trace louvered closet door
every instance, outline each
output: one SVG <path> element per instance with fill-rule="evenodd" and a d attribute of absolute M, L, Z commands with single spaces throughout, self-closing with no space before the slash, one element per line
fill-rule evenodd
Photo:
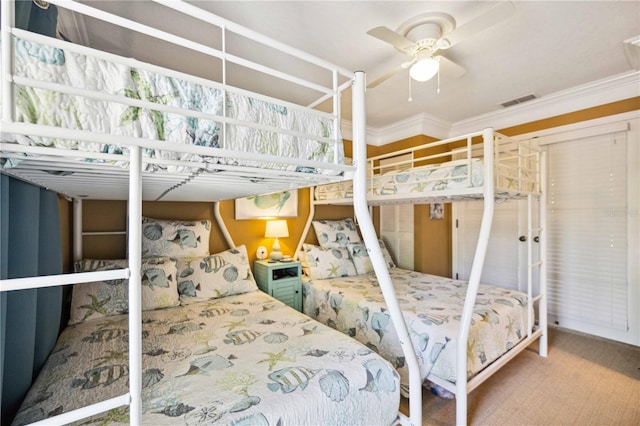
<path fill-rule="evenodd" d="M 548 276 L 550 322 L 577 330 L 610 338 L 622 340 L 629 329 L 629 309 L 630 283 L 628 275 L 628 220 L 629 215 L 627 186 L 628 169 L 627 158 L 629 154 L 626 131 L 578 139 L 549 145 L 548 255 L 549 259 Z"/>
<path fill-rule="evenodd" d="M 381 206 L 381 236 L 390 252 L 393 259 L 398 267 L 405 269 L 414 270 L 414 206 L 411 204 L 403 204 L 401 205 L 389 205 Z"/>
<path fill-rule="evenodd" d="M 380 216 L 381 236 L 391 255 L 397 266 L 405 269 L 414 270 L 414 206 L 411 204 L 400 204 L 398 205 L 384 205 L 380 207 Z M 411 159 L 411 154 L 399 156 L 387 161 L 393 162 Z M 407 164 L 406 166 L 398 167 L 392 169 L 407 168 L 411 166 Z M 391 170 L 391 168 L 382 168 L 382 172 Z M 381 166 L 384 166 L 384 161 L 381 161 Z"/>
<path fill-rule="evenodd" d="M 527 206 L 526 201 L 511 200 L 507 202 L 496 204 L 490 237 L 480 282 L 505 288 L 526 291 L 527 267 L 527 258 L 526 241 L 521 241 L 519 237 L 527 235 Z M 454 244 L 453 263 L 454 277 L 465 280 L 469 278 L 477 244 L 484 204 L 480 201 L 454 202 L 453 209 L 454 221 L 453 226 Z M 537 202 L 533 208 L 534 215 L 533 222 L 535 228 L 537 221 Z M 534 255 L 533 262 L 537 261 L 537 251 L 534 246 Z M 534 282 L 537 282 L 537 268 L 534 277 Z"/>

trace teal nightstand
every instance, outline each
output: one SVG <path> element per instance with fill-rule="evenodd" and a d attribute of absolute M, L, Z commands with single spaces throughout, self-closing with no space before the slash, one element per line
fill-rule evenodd
<path fill-rule="evenodd" d="M 267 260 L 256 260 L 254 263 L 254 275 L 259 288 L 266 293 L 299 311 L 302 309 L 302 293 L 301 266 L 300 262 L 279 262 L 271 263 Z"/>

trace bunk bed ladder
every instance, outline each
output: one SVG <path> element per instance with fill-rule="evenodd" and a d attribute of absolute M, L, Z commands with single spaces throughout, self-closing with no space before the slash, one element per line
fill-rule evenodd
<path fill-rule="evenodd" d="M 540 176 L 539 199 L 538 207 L 539 209 L 539 244 L 538 244 L 540 267 L 539 265 L 538 314 L 538 328 L 541 332 L 539 339 L 539 355 L 545 357 L 548 355 L 547 310 L 547 238 L 546 192 L 547 190 L 547 175 L 546 152 L 541 151 L 538 164 Z"/>
<path fill-rule="evenodd" d="M 534 333 L 539 333 L 539 356 L 547 357 L 547 316 L 546 287 L 547 277 L 546 224 L 546 157 L 544 152 L 537 152 L 537 162 L 540 186 L 537 190 L 537 194 L 527 194 L 527 287 L 528 305 L 527 339 L 535 339 Z M 533 213 L 535 197 L 538 201 L 538 226 L 533 226 Z M 534 295 L 534 272 L 537 268 L 538 275 L 538 292 Z M 536 317 L 534 309 L 536 302 L 538 306 L 537 325 L 535 321 Z M 533 255 L 537 248 L 538 259 L 534 260 Z"/>

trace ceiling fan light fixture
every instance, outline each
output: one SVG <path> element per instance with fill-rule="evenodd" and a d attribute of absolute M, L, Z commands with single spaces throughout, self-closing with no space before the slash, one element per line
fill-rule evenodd
<path fill-rule="evenodd" d="M 422 82 L 426 81 L 430 79 L 438 73 L 439 67 L 439 63 L 436 59 L 430 58 L 424 58 L 416 62 L 410 69 L 410 74 L 411 78 L 417 81 Z"/>

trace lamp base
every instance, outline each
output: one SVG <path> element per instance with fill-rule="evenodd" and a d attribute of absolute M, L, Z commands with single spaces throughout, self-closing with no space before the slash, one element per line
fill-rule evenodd
<path fill-rule="evenodd" d="M 277 261 L 283 258 L 283 254 L 280 250 L 280 245 L 278 239 L 278 237 L 276 237 L 273 245 L 271 254 L 270 255 L 270 259 L 276 261 Z"/>

